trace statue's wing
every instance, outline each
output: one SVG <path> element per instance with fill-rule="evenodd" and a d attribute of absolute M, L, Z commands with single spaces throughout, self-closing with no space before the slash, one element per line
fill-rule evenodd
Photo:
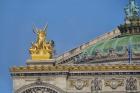
<path fill-rule="evenodd" d="M 47 32 L 48 25 L 47 23 L 43 30 Z"/>
<path fill-rule="evenodd" d="M 37 27 L 36 29 L 35 25 L 33 25 L 33 31 L 36 35 L 37 33 Z"/>

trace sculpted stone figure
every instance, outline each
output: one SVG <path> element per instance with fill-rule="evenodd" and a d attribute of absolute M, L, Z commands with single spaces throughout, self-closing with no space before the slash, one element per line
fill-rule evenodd
<path fill-rule="evenodd" d="M 133 90 L 137 90 L 137 80 L 132 77 L 131 77 L 127 79 L 126 82 L 126 90 L 133 91 Z"/>
<path fill-rule="evenodd" d="M 128 5 L 125 9 L 126 16 L 127 18 L 131 17 L 135 17 L 139 16 L 139 12 L 140 10 L 138 4 L 137 6 L 135 0 L 129 0 L 129 4 Z"/>
<path fill-rule="evenodd" d="M 102 55 L 99 50 L 96 50 L 95 57 L 97 58 L 101 58 L 102 56 Z"/>
<path fill-rule="evenodd" d="M 102 90 L 102 80 L 98 79 L 100 78 L 95 78 L 91 83 L 91 93 L 94 93 L 94 91 L 97 92 Z"/>

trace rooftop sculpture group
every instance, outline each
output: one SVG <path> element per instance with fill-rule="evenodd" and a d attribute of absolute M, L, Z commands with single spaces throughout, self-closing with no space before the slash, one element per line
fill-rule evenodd
<path fill-rule="evenodd" d="M 135 0 L 129 0 L 129 3 L 125 9 L 126 17 L 127 18 L 131 18 L 132 16 L 132 18 L 140 16 L 139 15 L 139 6 L 137 6 Z"/>
<path fill-rule="evenodd" d="M 45 60 L 52 59 L 53 55 L 53 51 L 54 43 L 51 39 L 51 41 L 47 41 L 46 39 L 46 35 L 47 27 L 49 26 L 47 26 L 43 29 L 38 29 L 34 27 L 33 30 L 34 33 L 38 35 L 37 36 L 36 43 L 32 43 L 32 46 L 29 50 L 29 51 L 31 55 L 32 60 Z"/>

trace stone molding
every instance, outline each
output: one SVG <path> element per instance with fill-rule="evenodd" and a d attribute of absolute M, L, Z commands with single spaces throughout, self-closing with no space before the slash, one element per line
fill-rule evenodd
<path fill-rule="evenodd" d="M 40 87 L 49 88 L 51 90 L 56 92 L 57 93 L 66 93 L 66 92 L 59 88 L 51 84 L 42 82 L 39 78 L 36 82 L 26 85 L 16 90 L 15 93 L 21 93 L 31 88 Z"/>
<path fill-rule="evenodd" d="M 73 72 L 82 71 L 134 71 L 132 72 L 140 71 L 140 65 L 138 64 L 118 64 L 116 65 L 62 65 L 50 66 L 48 65 L 44 66 L 46 65 L 39 66 L 35 65 L 37 66 L 26 66 L 14 67 L 10 69 L 11 74 L 12 73 L 21 72 L 47 72 L 45 71 L 50 72 L 54 72 L 52 71 L 60 72 L 64 72 L 62 71 L 67 72 L 71 72 L 75 71 Z"/>

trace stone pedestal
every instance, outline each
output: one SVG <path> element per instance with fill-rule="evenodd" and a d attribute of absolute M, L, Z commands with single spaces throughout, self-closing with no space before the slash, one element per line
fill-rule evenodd
<path fill-rule="evenodd" d="M 34 60 L 28 59 L 30 60 L 27 60 L 26 64 L 29 65 L 55 65 L 55 59 L 42 60 Z"/>

